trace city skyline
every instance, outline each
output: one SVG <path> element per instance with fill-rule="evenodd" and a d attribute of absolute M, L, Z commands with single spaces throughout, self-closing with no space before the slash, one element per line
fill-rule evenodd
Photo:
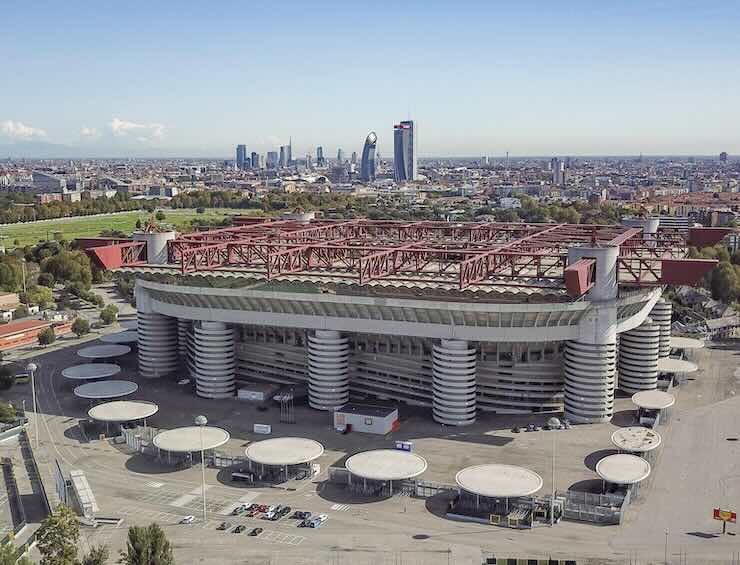
<path fill-rule="evenodd" d="M 359 153 L 366 131 L 377 131 L 379 152 L 391 156 L 393 124 L 404 118 L 423 123 L 424 135 L 418 156 L 525 155 L 676 155 L 740 153 L 740 142 L 733 131 L 740 120 L 734 101 L 740 78 L 727 70 L 735 68 L 740 50 L 731 48 L 740 7 L 731 3 L 681 3 L 668 12 L 656 4 L 629 2 L 607 7 L 578 1 L 560 7 L 538 2 L 527 6 L 500 6 L 471 2 L 465 11 L 443 4 L 409 3 L 392 9 L 405 30 L 389 41 L 390 24 L 382 4 L 371 12 L 345 6 L 340 10 L 310 10 L 289 1 L 278 8 L 252 7 L 250 25 L 230 16 L 239 6 L 225 1 L 219 10 L 195 5 L 174 13 L 166 7 L 140 3 L 89 11 L 51 4 L 41 11 L 13 1 L 4 8 L 5 32 L 1 39 L 5 76 L 16 78 L 0 95 L 0 156 L 35 147 L 48 155 L 57 144 L 61 153 L 82 156 L 180 156 L 232 158 L 237 143 L 261 153 L 277 149 L 293 136 L 295 156 L 311 152 L 320 144 L 332 155 L 338 147 Z M 316 54 L 307 65 L 299 63 L 306 45 Z M 233 65 L 259 49 L 248 65 Z M 190 41 L 196 35 L 208 41 Z"/>

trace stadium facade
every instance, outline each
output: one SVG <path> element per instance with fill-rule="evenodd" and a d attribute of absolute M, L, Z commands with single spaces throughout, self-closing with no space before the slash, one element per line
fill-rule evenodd
<path fill-rule="evenodd" d="M 310 406 L 329 411 L 348 403 L 350 396 L 388 399 L 430 408 L 435 421 L 448 425 L 470 425 L 481 411 L 515 414 L 561 412 L 573 422 L 602 422 L 611 419 L 616 389 L 632 392 L 657 387 L 657 357 L 669 354 L 671 304 L 660 297 L 666 284 L 695 284 L 716 262 L 686 258 L 688 246 L 717 242 L 727 230 L 698 228 L 682 232 L 657 229 L 657 221 L 645 220 L 642 226 L 591 226 L 583 225 L 305 220 L 294 219 L 270 221 L 237 220 L 236 227 L 176 236 L 171 232 L 138 233 L 134 241 L 104 242 L 89 240 L 85 246 L 95 261 L 139 275 L 135 290 L 138 318 L 140 373 L 155 378 L 187 369 L 195 381 L 197 394 L 205 398 L 232 397 L 240 382 L 308 383 Z"/>

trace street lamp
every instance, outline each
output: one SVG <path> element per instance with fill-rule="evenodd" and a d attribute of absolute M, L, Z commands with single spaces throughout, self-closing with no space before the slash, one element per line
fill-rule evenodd
<path fill-rule="evenodd" d="M 34 424 L 35 446 L 37 450 L 39 446 L 39 436 L 40 432 L 39 427 L 39 420 L 37 406 L 35 388 L 35 372 L 38 368 L 37 364 L 31 362 L 26 366 L 26 370 L 29 374 L 31 383 L 32 395 L 32 400 L 34 416 Z"/>
<path fill-rule="evenodd" d="M 200 429 L 201 460 L 202 478 L 202 488 L 203 510 L 203 521 L 206 522 L 206 496 L 205 473 L 205 459 L 204 454 L 203 431 L 203 427 L 207 425 L 207 419 L 204 415 L 200 415 L 195 418 L 195 423 Z"/>

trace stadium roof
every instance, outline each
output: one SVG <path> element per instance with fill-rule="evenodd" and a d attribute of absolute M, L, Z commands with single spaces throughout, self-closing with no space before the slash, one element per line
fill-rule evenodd
<path fill-rule="evenodd" d="M 378 283 L 411 287 L 425 285 L 460 291 L 497 286 L 516 288 L 566 290 L 570 297 L 580 296 L 588 290 L 595 263 L 593 259 L 583 259 L 571 265 L 567 264 L 568 249 L 577 246 L 619 246 L 619 283 L 642 286 L 687 283 L 700 279 L 716 262 L 711 260 L 685 259 L 690 243 L 719 241 L 729 230 L 706 228 L 690 228 L 687 233 L 664 229 L 654 235 L 644 236 L 642 228 L 614 225 L 508 223 L 460 223 L 429 221 L 412 222 L 358 219 L 301 221 L 292 219 L 237 218 L 233 227 L 184 234 L 169 242 L 167 266 L 183 274 L 235 272 L 269 280 L 320 280 L 326 283 L 348 282 L 363 285 Z M 131 243 L 122 243 L 116 263 L 122 267 L 147 268 L 137 256 L 127 260 L 126 253 Z"/>

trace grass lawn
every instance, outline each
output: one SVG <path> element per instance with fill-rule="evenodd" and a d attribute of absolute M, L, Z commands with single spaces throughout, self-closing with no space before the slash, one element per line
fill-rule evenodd
<path fill-rule="evenodd" d="M 14 240 L 18 239 L 20 247 L 35 244 L 42 240 L 53 239 L 56 232 L 61 233 L 64 239 L 71 240 L 80 237 L 94 237 L 99 235 L 102 230 L 119 230 L 130 234 L 135 228 L 137 218 L 144 222 L 152 215 L 141 210 L 107 215 L 68 218 L 22 223 L 0 227 L 0 239 L 7 249 L 15 248 Z M 255 214 L 256 210 L 242 210 L 223 208 L 208 208 L 203 214 L 199 214 L 193 209 L 186 209 L 164 210 L 166 217 L 162 224 L 170 224 L 178 228 L 188 225 L 193 218 L 220 220 L 225 216 L 239 214 L 244 215 Z"/>

